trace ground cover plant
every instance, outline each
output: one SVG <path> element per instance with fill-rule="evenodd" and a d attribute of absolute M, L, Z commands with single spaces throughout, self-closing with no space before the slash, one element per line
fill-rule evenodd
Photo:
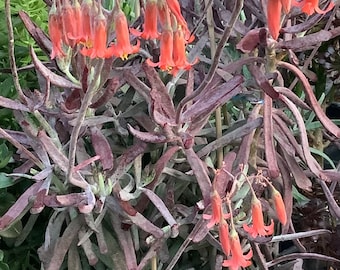
<path fill-rule="evenodd" d="M 23 8 L 12 16 L 10 0 L 6 0 L 4 7 L 8 35 L 9 67 L 17 95 L 0 95 L 0 106 L 13 115 L 0 123 L 1 212 L 0 223 L 0 262 L 3 269 L 297 269 L 338 269 L 340 260 L 339 245 L 339 165 L 328 148 L 338 151 L 340 133 L 339 120 L 329 118 L 324 111 L 328 104 L 337 109 L 338 88 L 339 38 L 340 33 L 338 4 L 331 1 L 292 0 L 206 1 L 149 0 L 143 1 L 45 0 L 48 13 L 47 30 Z M 28 47 L 27 58 L 35 72 L 36 86 L 20 82 L 15 50 L 16 32 L 11 20 L 18 16 L 35 42 Z"/>

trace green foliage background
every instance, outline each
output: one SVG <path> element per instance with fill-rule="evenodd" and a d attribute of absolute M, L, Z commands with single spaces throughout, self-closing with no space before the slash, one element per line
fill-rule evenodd
<path fill-rule="evenodd" d="M 29 47 L 32 46 L 40 59 L 43 61 L 49 58 L 40 50 L 31 37 L 18 15 L 19 11 L 24 11 L 28 13 L 31 19 L 45 31 L 47 32 L 48 8 L 43 0 L 11 0 L 11 10 L 15 39 L 15 48 L 16 64 L 19 69 L 31 66 L 31 59 L 29 53 Z M 22 231 L 25 224 L 19 221 L 12 228 L 0 234 L 0 270 L 31 269 L 36 269 L 41 266 L 36 252 L 42 241 L 43 237 L 38 228 L 31 233 L 22 244 L 18 246 L 16 242 L 18 234 Z M 14 180 L 7 178 L 5 174 L 11 171 L 12 156 L 16 150 L 8 143 L 0 139 L 0 178 L 2 184 L 7 183 L 7 186 L 1 186 L 0 193 L 0 216 L 14 203 L 16 199 L 26 188 L 26 183 L 23 181 L 13 186 Z M 1 95 L 10 98 L 16 98 L 16 92 L 10 72 L 10 66 L 8 52 L 8 35 L 5 11 L 5 0 L 0 0 L 0 87 Z M 23 89 L 31 90 L 37 87 L 37 79 L 33 68 L 28 68 L 23 71 L 19 71 L 19 78 Z M 11 110 L 4 108 L 0 108 L 0 128 L 18 129 L 18 126 Z"/>
<path fill-rule="evenodd" d="M 47 31 L 47 27 L 48 11 L 46 5 L 43 0 L 32 0 L 28 1 L 22 0 L 11 0 L 11 6 L 12 20 L 15 37 L 15 49 L 16 61 L 18 68 L 31 64 L 31 61 L 29 53 L 29 46 L 33 46 L 37 54 L 41 60 L 47 60 L 47 57 L 38 47 L 27 31 L 18 14 L 19 11 L 24 11 L 28 13 L 31 19 L 45 31 Z M 11 77 L 8 73 L 9 64 L 8 53 L 8 35 L 5 13 L 5 0 L 0 0 L 0 68 L 2 71 L 0 75 L 0 79 L 1 95 L 8 97 L 13 97 L 15 94 L 13 83 Z M 20 81 L 24 89 L 25 88 L 33 88 L 35 85 L 35 76 L 33 76 L 32 72 L 22 72 L 20 75 Z"/>

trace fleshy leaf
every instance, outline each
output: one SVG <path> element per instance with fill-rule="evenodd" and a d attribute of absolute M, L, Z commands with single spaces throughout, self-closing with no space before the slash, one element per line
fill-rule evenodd
<path fill-rule="evenodd" d="M 150 113 L 154 118 L 155 122 L 162 126 L 166 125 L 175 125 L 175 115 L 176 115 L 173 103 L 164 84 L 161 80 L 158 74 L 155 69 L 151 67 L 146 64 L 143 64 L 143 68 L 151 85 L 150 98 L 151 96 L 151 109 Z"/>
<path fill-rule="evenodd" d="M 212 89 L 207 89 L 207 91 L 201 93 L 195 100 L 196 102 L 192 105 L 184 112 L 180 115 L 180 123 L 192 123 L 189 125 L 194 126 L 196 122 L 200 122 L 200 120 L 207 117 L 220 106 L 237 94 L 242 90 L 240 86 L 244 79 L 240 76 L 236 76 L 224 83 Z"/>
<path fill-rule="evenodd" d="M 96 154 L 100 156 L 100 160 L 103 168 L 103 170 L 108 170 L 112 169 L 114 160 L 113 158 L 113 154 L 110 146 L 106 138 L 102 133 L 97 127 L 91 127 L 90 132 L 91 130 L 91 137 L 92 145 L 96 153 Z"/>

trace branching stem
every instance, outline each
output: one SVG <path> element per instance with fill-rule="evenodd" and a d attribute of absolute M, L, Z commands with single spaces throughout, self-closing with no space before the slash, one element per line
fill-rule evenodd
<path fill-rule="evenodd" d="M 20 101 L 21 101 L 26 104 L 26 99 L 21 87 L 18 74 L 15 57 L 14 42 L 14 37 L 12 21 L 11 17 L 11 13 L 10 0 L 5 0 L 5 6 L 6 20 L 8 32 L 9 46 L 8 50 L 9 52 L 9 58 L 11 70 L 15 87 L 18 93 Z"/>

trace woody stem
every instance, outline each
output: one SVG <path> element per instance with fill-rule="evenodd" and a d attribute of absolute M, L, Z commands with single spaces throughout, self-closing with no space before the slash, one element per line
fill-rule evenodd
<path fill-rule="evenodd" d="M 9 53 L 9 57 L 10 65 L 12 73 L 14 84 L 19 96 L 20 101 L 21 101 L 26 104 L 26 98 L 22 90 L 19 80 L 16 63 L 15 57 L 14 42 L 14 35 L 12 22 L 11 15 L 11 9 L 10 0 L 6 0 L 5 3 L 6 20 L 8 32 L 8 37 L 9 43 L 8 47 Z"/>

